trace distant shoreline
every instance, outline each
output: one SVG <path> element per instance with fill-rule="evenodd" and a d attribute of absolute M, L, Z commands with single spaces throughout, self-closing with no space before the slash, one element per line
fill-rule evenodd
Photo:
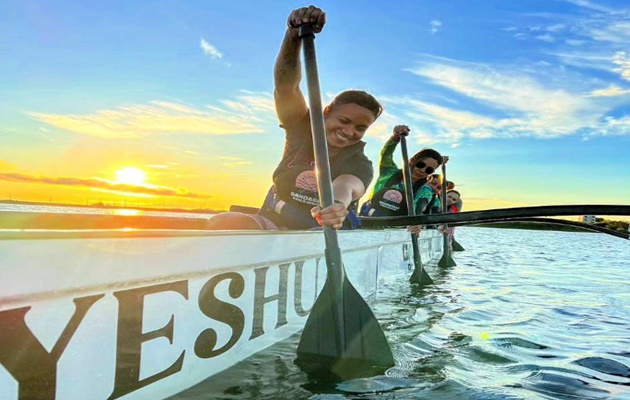
<path fill-rule="evenodd" d="M 51 202 L 45 202 L 23 201 L 2 199 L 4 200 L 0 200 L 0 204 L 32 205 L 39 206 L 77 207 L 84 208 L 111 209 L 124 209 L 148 211 L 173 212 L 180 212 L 210 214 L 225 212 L 227 210 L 221 210 L 197 208 L 173 208 L 153 207 L 149 207 L 110 205 L 102 203 L 82 204 L 59 203 Z"/>
<path fill-rule="evenodd" d="M 490 228 L 513 229 L 535 230 L 552 231 L 575 232 L 594 232 L 584 228 L 569 226 L 558 225 L 549 223 L 527 222 L 511 222 L 503 222 L 491 223 L 479 225 L 469 225 L 472 226 L 482 228 Z"/>

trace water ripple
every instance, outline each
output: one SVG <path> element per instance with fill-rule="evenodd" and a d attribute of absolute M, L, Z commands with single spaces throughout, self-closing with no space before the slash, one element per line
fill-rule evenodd
<path fill-rule="evenodd" d="M 374 310 L 392 346 L 397 364 L 383 376 L 335 384 L 314 383 L 292 363 L 299 335 L 252 357 L 175 398 L 180 399 L 309 399 L 318 400 L 363 399 L 516 400 L 525 399 L 630 399 L 630 304 L 629 277 L 630 243 L 599 234 L 567 233 L 481 228 L 457 228 L 458 240 L 467 250 L 454 254 L 457 267 L 442 269 L 430 264 L 427 269 L 436 283 L 421 290 L 409 285 L 407 275 L 391 279 L 379 288 L 378 302 Z"/>

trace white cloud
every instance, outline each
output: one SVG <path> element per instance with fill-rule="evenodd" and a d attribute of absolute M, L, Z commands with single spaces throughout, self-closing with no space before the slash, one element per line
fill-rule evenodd
<path fill-rule="evenodd" d="M 215 47 L 202 38 L 201 41 L 200 45 L 203 51 L 206 55 L 208 55 L 213 58 L 222 58 L 223 54 Z"/>
<path fill-rule="evenodd" d="M 433 20 L 430 22 L 431 28 L 431 34 L 435 34 L 438 32 L 439 32 L 441 25 L 442 27 L 442 22 L 438 20 Z"/>
<path fill-rule="evenodd" d="M 565 88 L 558 87 L 559 80 L 538 79 L 513 69 L 500 70 L 477 64 L 458 65 L 454 63 L 426 63 L 408 71 L 426 79 L 438 87 L 452 91 L 467 100 L 459 103 L 471 105 L 465 108 L 460 105 L 452 108 L 408 98 L 390 98 L 386 100 L 405 110 L 406 116 L 415 120 L 426 134 L 421 140 L 425 142 L 440 142 L 457 143 L 467 138 L 477 139 L 494 138 L 530 137 L 548 138 L 581 134 L 588 135 L 617 135 L 630 133 L 628 126 L 629 117 L 613 118 L 607 115 L 614 106 L 601 98 L 622 95 L 628 92 L 616 87 L 593 91 L 586 95 L 581 94 L 576 86 L 567 84 Z"/>
<path fill-rule="evenodd" d="M 233 100 L 223 100 L 223 107 L 209 106 L 202 108 L 195 108 L 175 103 L 155 101 L 145 105 L 126 105 L 113 110 L 102 110 L 83 115 L 62 114 L 28 113 L 31 117 L 60 129 L 82 134 L 106 138 L 135 138 L 158 134 L 172 134 L 183 133 L 194 134 L 227 135 L 255 133 L 264 133 L 266 127 L 277 126 L 272 97 L 270 93 L 259 93 L 243 91 L 243 95 L 237 97 Z"/>
<path fill-rule="evenodd" d="M 526 14 L 533 18 L 545 18 L 541 24 L 524 24 L 520 26 L 514 25 L 515 38 L 522 40 L 530 37 L 547 42 L 556 44 L 554 53 L 545 52 L 549 55 L 557 56 L 560 62 L 567 66 L 589 69 L 595 69 L 620 74 L 624 79 L 628 79 L 625 73 L 628 69 L 624 55 L 617 55 L 614 61 L 615 65 L 611 64 L 611 55 L 627 52 L 630 41 L 630 8 L 616 5 L 616 9 L 602 5 L 595 1 L 585 0 L 557 0 L 576 5 L 579 9 L 568 7 L 564 14 L 542 15 Z"/>
<path fill-rule="evenodd" d="M 625 52 L 621 51 L 616 53 L 613 57 L 613 63 L 619 67 L 613 69 L 614 72 L 619 73 L 624 80 L 630 81 L 630 59 L 628 59 Z"/>
<path fill-rule="evenodd" d="M 546 54 L 557 57 L 562 64 L 574 67 L 591 69 L 595 69 L 603 71 L 612 72 L 611 53 L 605 50 L 592 50 L 590 51 L 573 51 L 559 52 L 555 53 L 551 52 Z"/>
<path fill-rule="evenodd" d="M 564 0 L 567 2 L 571 3 L 580 7 L 586 8 L 597 11 L 608 13 L 614 12 L 614 10 L 610 8 L 601 5 L 585 0 Z"/>
<path fill-rule="evenodd" d="M 564 30 L 566 27 L 566 25 L 561 23 L 557 24 L 556 24 L 545 27 L 545 30 L 551 32 L 558 32 Z"/>
<path fill-rule="evenodd" d="M 618 43 L 624 45 L 630 41 L 630 21 L 624 20 L 619 20 L 605 19 L 599 22 L 598 26 L 591 27 L 587 32 L 593 39 L 597 41 Z"/>
<path fill-rule="evenodd" d="M 438 85 L 491 105 L 498 109 L 536 115 L 540 118 L 551 119 L 555 116 L 577 111 L 588 108 L 582 101 L 573 94 L 563 90 L 554 90 L 548 89 L 532 78 L 525 75 L 520 75 L 512 71 L 502 72 L 480 65 L 476 67 L 467 64 L 465 68 L 446 64 L 425 64 L 409 71 L 428 79 Z"/>
<path fill-rule="evenodd" d="M 552 43 L 556 41 L 556 40 L 552 35 L 548 34 L 542 34 L 544 35 L 539 35 L 535 36 L 536 39 L 550 43 Z"/>
<path fill-rule="evenodd" d="M 588 42 L 584 40 L 568 39 L 564 42 L 572 46 L 579 46 L 583 45 L 587 43 Z"/>
<path fill-rule="evenodd" d="M 591 92 L 588 96 L 593 97 L 612 97 L 630 94 L 630 89 L 623 89 L 615 85 L 611 85 L 604 89 L 595 90 Z"/>

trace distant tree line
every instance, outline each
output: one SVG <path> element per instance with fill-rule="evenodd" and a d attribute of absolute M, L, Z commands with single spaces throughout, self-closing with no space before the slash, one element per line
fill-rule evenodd
<path fill-rule="evenodd" d="M 620 232 L 628 232 L 628 230 L 630 223 L 625 221 L 618 221 L 606 220 L 602 218 L 596 218 L 594 223 L 591 224 Z"/>
<path fill-rule="evenodd" d="M 585 230 L 578 227 L 557 225 L 549 223 L 528 222 L 504 221 L 501 222 L 487 224 L 477 225 L 474 226 L 483 227 L 517 229 L 546 230 L 576 232 L 584 232 Z M 602 227 L 619 232 L 628 232 L 629 223 L 624 221 L 616 221 L 606 220 L 602 218 L 596 218 L 595 222 L 589 224 Z"/>

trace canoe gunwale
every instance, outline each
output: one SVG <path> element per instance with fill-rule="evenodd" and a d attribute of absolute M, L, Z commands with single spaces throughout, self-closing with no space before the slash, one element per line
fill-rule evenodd
<path fill-rule="evenodd" d="M 20 229 L 0 229 L 0 240 L 43 240 L 66 239 L 109 239 L 150 238 L 177 237 L 193 237 L 236 236 L 297 235 L 322 235 L 322 230 L 296 231 L 269 231 L 247 230 L 192 230 L 170 229 L 101 229 L 97 230 L 81 229 L 64 230 L 32 229 L 18 230 Z M 343 231 L 339 233 L 342 235 L 350 235 L 371 232 L 375 232 L 374 228 L 368 231 L 363 230 Z M 392 228 L 390 229 L 382 229 L 382 231 L 399 231 L 401 228 Z"/>
<path fill-rule="evenodd" d="M 306 259 L 323 258 L 325 254 L 322 248 L 312 253 L 278 259 L 222 267 L 175 274 L 136 280 L 121 282 L 115 284 L 109 283 L 57 290 L 44 291 L 15 296 L 0 296 L 0 310 L 13 308 L 17 306 L 33 302 L 68 297 L 74 297 L 96 293 L 122 290 L 149 285 L 159 282 L 172 282 L 180 280 L 187 280 L 212 276 L 228 272 L 237 272 L 272 265 L 290 263 Z M 100 232 L 105 236 L 96 236 L 87 238 L 74 236 L 75 232 L 58 232 L 53 239 L 46 236 L 36 238 L 42 240 L 71 239 L 75 240 L 92 239 L 112 239 L 117 240 L 140 239 L 158 239 L 168 237 L 178 238 L 195 237 L 240 236 L 253 234 L 258 235 L 278 235 L 279 232 L 235 231 L 171 231 L 131 232 L 118 230 L 113 232 L 108 231 Z M 343 249 L 342 253 L 354 253 L 377 248 L 380 255 L 381 249 L 392 246 L 401 245 L 409 241 L 404 239 L 400 239 L 376 245 L 372 244 Z M 291 232 L 280 232 L 282 234 L 313 234 L 322 235 L 319 231 L 295 231 Z M 21 231 L 19 236 L 28 235 L 28 232 Z M 220 234 L 223 232 L 230 232 L 231 235 Z M 150 235 L 157 232 L 157 236 Z M 12 237 L 13 240 L 21 240 Z"/>

